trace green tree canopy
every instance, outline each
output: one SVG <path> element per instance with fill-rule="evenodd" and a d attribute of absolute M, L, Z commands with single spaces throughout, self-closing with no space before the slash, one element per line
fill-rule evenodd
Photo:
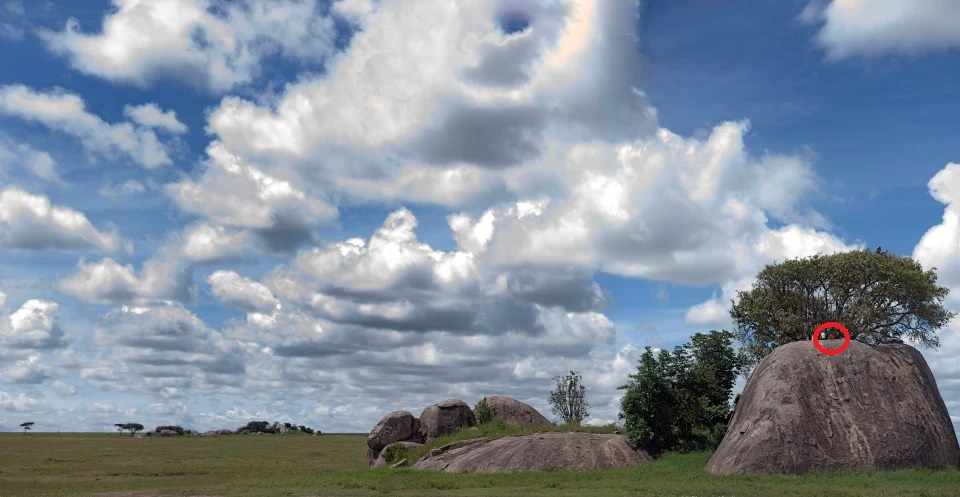
<path fill-rule="evenodd" d="M 862 250 L 790 260 L 767 267 L 760 272 L 752 289 L 739 292 L 730 313 L 737 326 L 736 336 L 752 360 L 759 360 L 778 346 L 790 342 L 810 339 L 815 327 L 824 322 L 836 321 L 844 324 L 850 332 L 852 339 L 871 344 L 890 342 L 910 338 L 926 346 L 936 347 L 940 344 L 936 332 L 954 316 L 942 306 L 949 289 L 937 285 L 937 275 L 934 269 L 924 271 L 920 264 L 909 257 L 896 256 L 878 249 L 874 251 Z"/>
<path fill-rule="evenodd" d="M 730 399 L 736 378 L 740 372 L 743 362 L 732 346 L 733 334 L 727 331 L 712 331 L 706 334 L 696 333 L 689 343 L 676 347 L 673 352 L 661 349 L 658 353 L 647 347 L 639 362 L 637 371 L 622 388 L 626 390 L 621 402 L 621 413 L 626 433 L 631 442 L 652 454 L 657 454 L 669 450 L 698 450 L 717 446 L 723 437 L 731 410 Z"/>

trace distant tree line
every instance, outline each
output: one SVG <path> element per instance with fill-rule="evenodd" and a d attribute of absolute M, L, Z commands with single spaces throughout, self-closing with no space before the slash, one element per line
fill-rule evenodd
<path fill-rule="evenodd" d="M 262 433 L 271 434 L 293 432 L 300 432 L 311 435 L 316 434 L 316 430 L 304 425 L 297 425 L 287 422 L 281 423 L 277 422 L 271 423 L 267 421 L 252 421 L 235 431 L 239 434 L 254 433 Z"/>
<path fill-rule="evenodd" d="M 297 432 L 311 435 L 320 434 L 320 431 L 304 425 L 297 425 L 287 422 L 282 423 L 263 421 L 251 421 L 236 430 L 218 430 L 205 433 L 210 435 L 245 434 L 279 434 L 293 432 Z M 199 433 L 176 425 L 162 425 L 145 434 L 149 436 L 175 436 L 194 435 Z M 141 423 L 126 422 L 113 425 L 120 431 L 130 432 L 131 436 L 145 429 Z M 28 425 L 24 430 L 30 430 Z M 28 424 L 32 426 L 33 422 Z"/>

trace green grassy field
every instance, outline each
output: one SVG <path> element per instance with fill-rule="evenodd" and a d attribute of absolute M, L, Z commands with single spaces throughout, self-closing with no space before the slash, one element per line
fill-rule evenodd
<path fill-rule="evenodd" d="M 713 477 L 702 471 L 709 453 L 674 454 L 635 469 L 592 472 L 561 472 L 491 475 L 461 475 L 419 472 L 409 469 L 371 471 L 366 468 L 364 437 L 355 435 L 293 436 L 242 436 L 211 438 L 138 439 L 116 435 L 0 434 L 0 497 L 73 496 L 136 497 L 173 496 L 444 496 L 654 496 L 716 497 L 751 496 L 960 496 L 960 471 L 905 471 L 865 474 L 827 474 L 799 477 Z"/>

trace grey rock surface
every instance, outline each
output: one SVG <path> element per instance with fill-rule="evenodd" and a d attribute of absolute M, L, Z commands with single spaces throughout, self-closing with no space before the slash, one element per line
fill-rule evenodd
<path fill-rule="evenodd" d="M 551 425 L 550 421 L 534 408 L 527 404 L 507 396 L 494 395 L 485 397 L 487 404 L 494 412 L 494 418 L 503 421 L 506 425 L 523 426 L 536 426 Z"/>
<path fill-rule="evenodd" d="M 420 433 L 425 440 L 430 440 L 445 435 L 457 432 L 462 428 L 476 425 L 474 414 L 468 405 L 463 400 L 449 399 L 427 407 L 422 413 L 419 419 L 420 425 Z"/>
<path fill-rule="evenodd" d="M 422 442 L 420 432 L 419 421 L 410 413 L 406 411 L 394 411 L 383 416 L 370 432 L 367 439 L 368 450 L 368 458 L 371 464 L 376 460 L 382 450 L 391 443 L 402 441 Z"/>
<path fill-rule="evenodd" d="M 373 463 L 371 467 L 377 468 L 386 467 L 392 463 L 387 460 L 387 453 L 393 448 L 398 447 L 396 448 L 412 449 L 422 447 L 422 444 L 416 442 L 401 441 L 397 442 L 394 442 L 388 445 L 381 450 L 378 456 Z"/>
<path fill-rule="evenodd" d="M 854 341 L 846 351 L 836 357 L 820 354 L 809 340 L 783 345 L 764 358 L 752 374 L 740 398 L 724 439 L 705 467 L 711 474 L 799 474 L 813 471 L 890 469 L 918 467 L 937 468 L 956 467 L 960 461 L 960 450 L 951 421 L 931 371 L 919 351 L 908 345 L 898 344 L 871 346 Z M 823 340 L 827 348 L 839 348 L 841 340 Z"/>
<path fill-rule="evenodd" d="M 417 462 L 414 467 L 418 469 L 459 473 L 464 472 L 497 473 L 506 472 L 566 470 L 585 470 L 632 467 L 651 460 L 645 452 L 634 450 L 623 435 L 583 433 L 566 433 L 553 432 L 530 435 L 505 437 L 488 441 L 481 439 L 440 451 L 436 449 Z"/>

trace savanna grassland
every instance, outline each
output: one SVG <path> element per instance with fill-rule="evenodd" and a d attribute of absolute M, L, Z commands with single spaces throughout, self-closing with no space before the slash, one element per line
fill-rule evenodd
<path fill-rule="evenodd" d="M 102 496 L 107 497 L 201 496 L 233 497 L 274 496 L 634 496 L 763 496 L 960 496 L 960 471 L 906 471 L 860 474 L 827 474 L 799 477 L 713 477 L 702 471 L 709 453 L 669 454 L 651 464 L 628 470 L 482 475 L 427 473 L 409 469 L 367 470 L 364 435 L 328 435 L 313 437 L 300 435 L 157 438 L 140 439 L 116 434 L 1 434 L 0 439 L 0 497 Z"/>

